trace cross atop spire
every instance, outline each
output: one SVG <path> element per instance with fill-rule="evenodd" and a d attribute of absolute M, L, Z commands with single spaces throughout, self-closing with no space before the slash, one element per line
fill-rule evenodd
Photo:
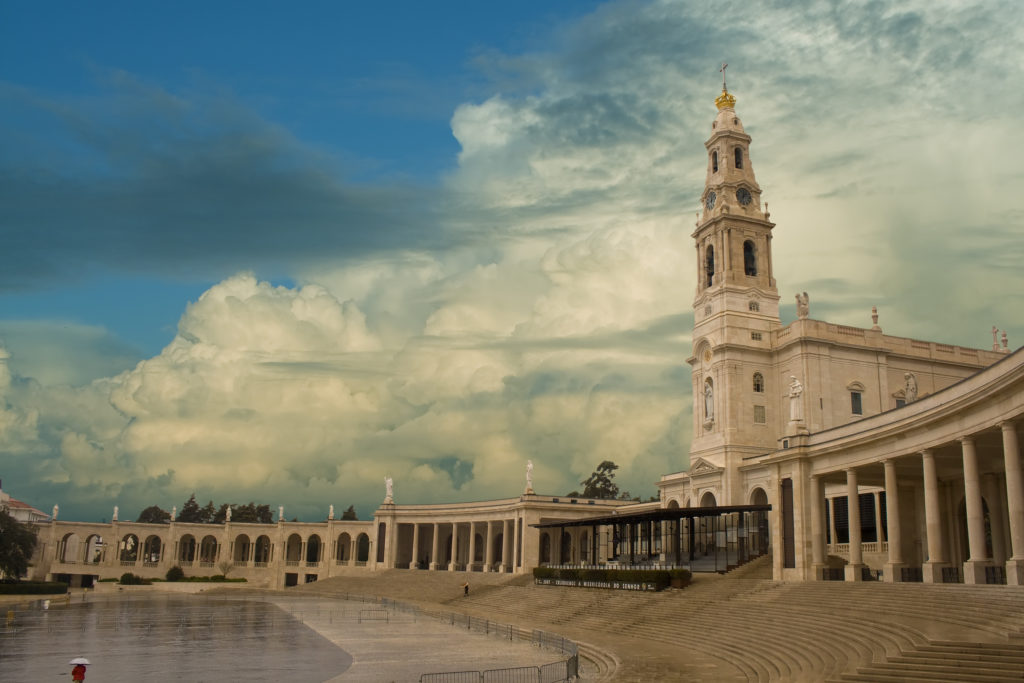
<path fill-rule="evenodd" d="M 726 76 L 725 71 L 728 65 L 727 63 L 723 62 L 720 71 L 722 73 L 723 81 L 723 92 L 727 92 L 726 81 Z"/>

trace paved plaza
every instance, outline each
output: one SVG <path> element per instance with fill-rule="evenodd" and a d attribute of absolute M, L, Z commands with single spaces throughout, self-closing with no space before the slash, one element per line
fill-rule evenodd
<path fill-rule="evenodd" d="M 84 656 L 91 660 L 87 679 L 109 683 L 167 679 L 194 682 L 241 680 L 292 683 L 315 681 L 417 681 L 422 673 L 543 665 L 563 658 L 559 652 L 461 629 L 439 619 L 378 604 L 299 596 L 273 595 L 181 596 L 156 593 L 126 596 L 90 596 L 86 602 L 78 592 L 70 603 L 54 599 L 45 610 L 40 600 L 4 606 L 15 611 L 14 622 L 0 631 L 0 657 L 3 680 L 22 681 L 68 680 L 70 658 Z"/>

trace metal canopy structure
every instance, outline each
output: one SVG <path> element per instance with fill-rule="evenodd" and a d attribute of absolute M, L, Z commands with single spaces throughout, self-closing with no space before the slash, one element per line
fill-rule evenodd
<path fill-rule="evenodd" d="M 541 530 L 540 565 L 568 568 L 611 568 L 660 569 L 685 568 L 695 572 L 723 572 L 769 552 L 768 515 L 771 505 L 746 505 L 696 508 L 661 508 L 630 513 L 620 513 L 581 520 L 543 522 L 530 525 Z M 552 538 L 555 528 L 558 535 Z"/>

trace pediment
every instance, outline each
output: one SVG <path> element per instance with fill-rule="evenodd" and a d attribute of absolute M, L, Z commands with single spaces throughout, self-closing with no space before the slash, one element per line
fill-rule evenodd
<path fill-rule="evenodd" d="M 697 458 L 691 465 L 689 472 L 690 476 L 696 476 L 723 472 L 724 468 L 719 467 L 701 458 Z"/>

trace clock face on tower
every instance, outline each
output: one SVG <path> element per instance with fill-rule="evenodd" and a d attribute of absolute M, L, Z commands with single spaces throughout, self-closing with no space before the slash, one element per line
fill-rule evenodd
<path fill-rule="evenodd" d="M 709 192 L 705 200 L 705 205 L 708 210 L 712 210 L 715 205 L 717 197 L 715 192 L 711 191 L 713 192 Z"/>
<path fill-rule="evenodd" d="M 750 204 L 752 200 L 752 197 L 749 191 L 745 188 L 742 187 L 737 190 L 736 194 L 737 200 L 740 205 L 746 206 Z"/>

